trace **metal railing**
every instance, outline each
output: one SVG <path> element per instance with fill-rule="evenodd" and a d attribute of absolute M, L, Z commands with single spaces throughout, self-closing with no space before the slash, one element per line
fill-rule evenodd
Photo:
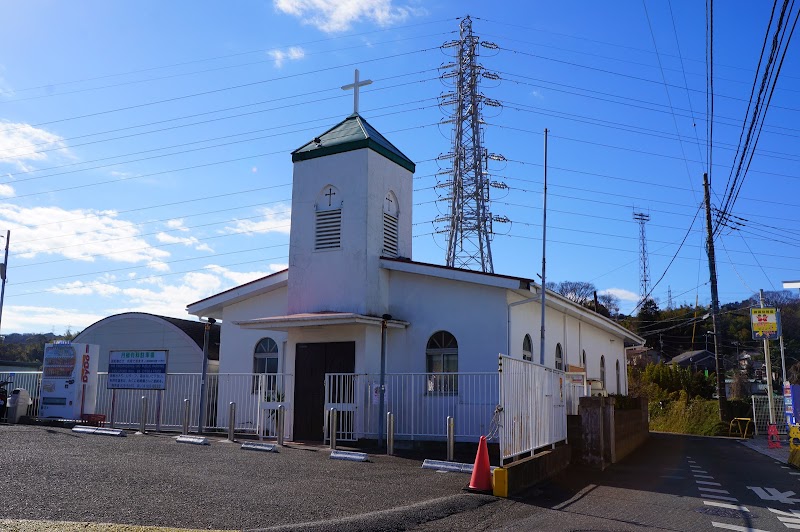
<path fill-rule="evenodd" d="M 752 406 L 754 427 L 756 436 L 766 436 L 769 423 L 769 402 L 767 396 L 754 396 L 751 397 L 752 402 Z M 784 400 L 782 396 L 774 395 L 773 404 L 774 419 L 775 419 L 779 434 L 784 435 L 788 435 L 788 428 L 784 412 Z"/>
<path fill-rule="evenodd" d="M 453 417 L 455 421 L 455 438 L 460 441 L 478 441 L 480 436 L 489 434 L 499 394 L 498 373 L 398 373 L 384 375 L 384 410 L 380 412 L 380 374 L 367 374 L 337 373 L 325 375 L 325 412 L 334 407 L 337 411 L 337 440 L 342 441 L 353 441 L 360 438 L 377 439 L 388 411 L 394 415 L 394 440 L 445 440 L 447 436 L 447 417 Z M 329 434 L 326 415 L 325 435 Z"/>
<path fill-rule="evenodd" d="M 567 380 L 564 372 L 559 371 L 527 361 L 501 356 L 500 391 L 500 405 L 502 409 L 500 416 L 499 429 L 501 461 L 566 440 L 567 436 L 566 409 Z"/>
<path fill-rule="evenodd" d="M 291 401 L 287 401 L 293 383 L 292 376 L 288 374 L 207 374 L 205 428 L 211 431 L 229 431 L 229 404 L 234 401 L 237 406 L 234 428 L 237 433 L 248 433 L 271 437 L 277 434 L 276 422 L 278 406 L 283 405 L 286 410 L 291 411 Z M 116 427 L 138 427 L 142 416 L 142 396 L 147 397 L 146 428 L 153 430 L 183 430 L 186 406 L 184 400 L 189 398 L 189 430 L 196 431 L 198 427 L 201 383 L 201 373 L 167 374 L 165 390 L 107 389 L 108 373 L 98 373 L 98 394 L 95 412 L 106 416 L 106 422 Z"/>
<path fill-rule="evenodd" d="M 23 388 L 28 391 L 32 400 L 32 404 L 28 408 L 27 415 L 34 417 L 38 415 L 39 401 L 39 396 L 42 371 L 17 371 L 15 372 L 0 372 L 0 381 L 11 381 L 6 388 L 10 396 L 12 390 L 16 388 Z"/>
<path fill-rule="evenodd" d="M 578 415 L 578 410 L 580 397 L 584 397 L 589 395 L 589 389 L 585 373 L 581 372 L 566 372 L 567 382 L 566 393 L 566 411 L 567 415 Z"/>

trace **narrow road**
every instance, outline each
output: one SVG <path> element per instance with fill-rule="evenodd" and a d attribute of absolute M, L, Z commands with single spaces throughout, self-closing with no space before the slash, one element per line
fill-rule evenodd
<path fill-rule="evenodd" d="M 498 529 L 568 531 L 586 530 L 599 531 L 656 530 L 675 531 L 782 531 L 800 528 L 800 472 L 747 448 L 735 440 L 704 438 L 677 435 L 653 434 L 645 446 L 626 459 L 602 472 L 573 466 L 556 478 L 515 499 L 501 501 L 420 526 L 417 530 L 493 530 Z"/>

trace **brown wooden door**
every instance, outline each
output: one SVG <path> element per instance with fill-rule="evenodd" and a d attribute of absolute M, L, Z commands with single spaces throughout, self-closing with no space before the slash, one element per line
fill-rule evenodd
<path fill-rule="evenodd" d="M 324 422 L 324 377 L 326 373 L 353 373 L 355 364 L 355 342 L 337 342 L 333 343 L 311 343 L 297 344 L 295 364 L 294 432 L 293 439 L 299 441 L 322 441 L 324 436 L 323 432 Z"/>

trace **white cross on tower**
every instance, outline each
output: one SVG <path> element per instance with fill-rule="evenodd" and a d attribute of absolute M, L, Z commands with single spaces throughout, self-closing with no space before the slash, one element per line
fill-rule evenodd
<path fill-rule="evenodd" d="M 359 89 L 360 87 L 368 85 L 372 83 L 372 80 L 368 80 L 360 81 L 359 76 L 359 70 L 355 68 L 355 74 L 354 83 L 346 85 L 341 87 L 342 90 L 347 90 L 354 89 L 354 114 L 358 114 L 359 94 Z"/>

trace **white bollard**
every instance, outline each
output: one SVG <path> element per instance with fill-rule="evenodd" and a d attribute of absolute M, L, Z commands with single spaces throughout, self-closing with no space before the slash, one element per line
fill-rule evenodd
<path fill-rule="evenodd" d="M 277 411 L 277 431 L 276 429 L 277 437 L 277 443 L 280 447 L 284 445 L 284 441 L 285 409 L 284 405 L 279 405 Z"/>
<path fill-rule="evenodd" d="M 147 397 L 142 395 L 141 399 L 142 407 L 141 405 L 140 426 L 140 433 L 145 435 L 146 431 L 147 409 Z"/>
<path fill-rule="evenodd" d="M 394 416 L 391 412 L 387 412 L 387 420 L 386 424 L 387 428 L 387 455 L 393 455 L 394 453 Z"/>
<path fill-rule="evenodd" d="M 190 401 L 188 398 L 184 400 L 184 415 L 182 431 L 182 435 L 188 435 L 189 429 L 190 407 Z"/>
<path fill-rule="evenodd" d="M 234 434 L 235 430 L 236 402 L 229 402 L 229 416 L 228 437 L 228 441 L 232 442 L 235 441 L 235 436 Z"/>

